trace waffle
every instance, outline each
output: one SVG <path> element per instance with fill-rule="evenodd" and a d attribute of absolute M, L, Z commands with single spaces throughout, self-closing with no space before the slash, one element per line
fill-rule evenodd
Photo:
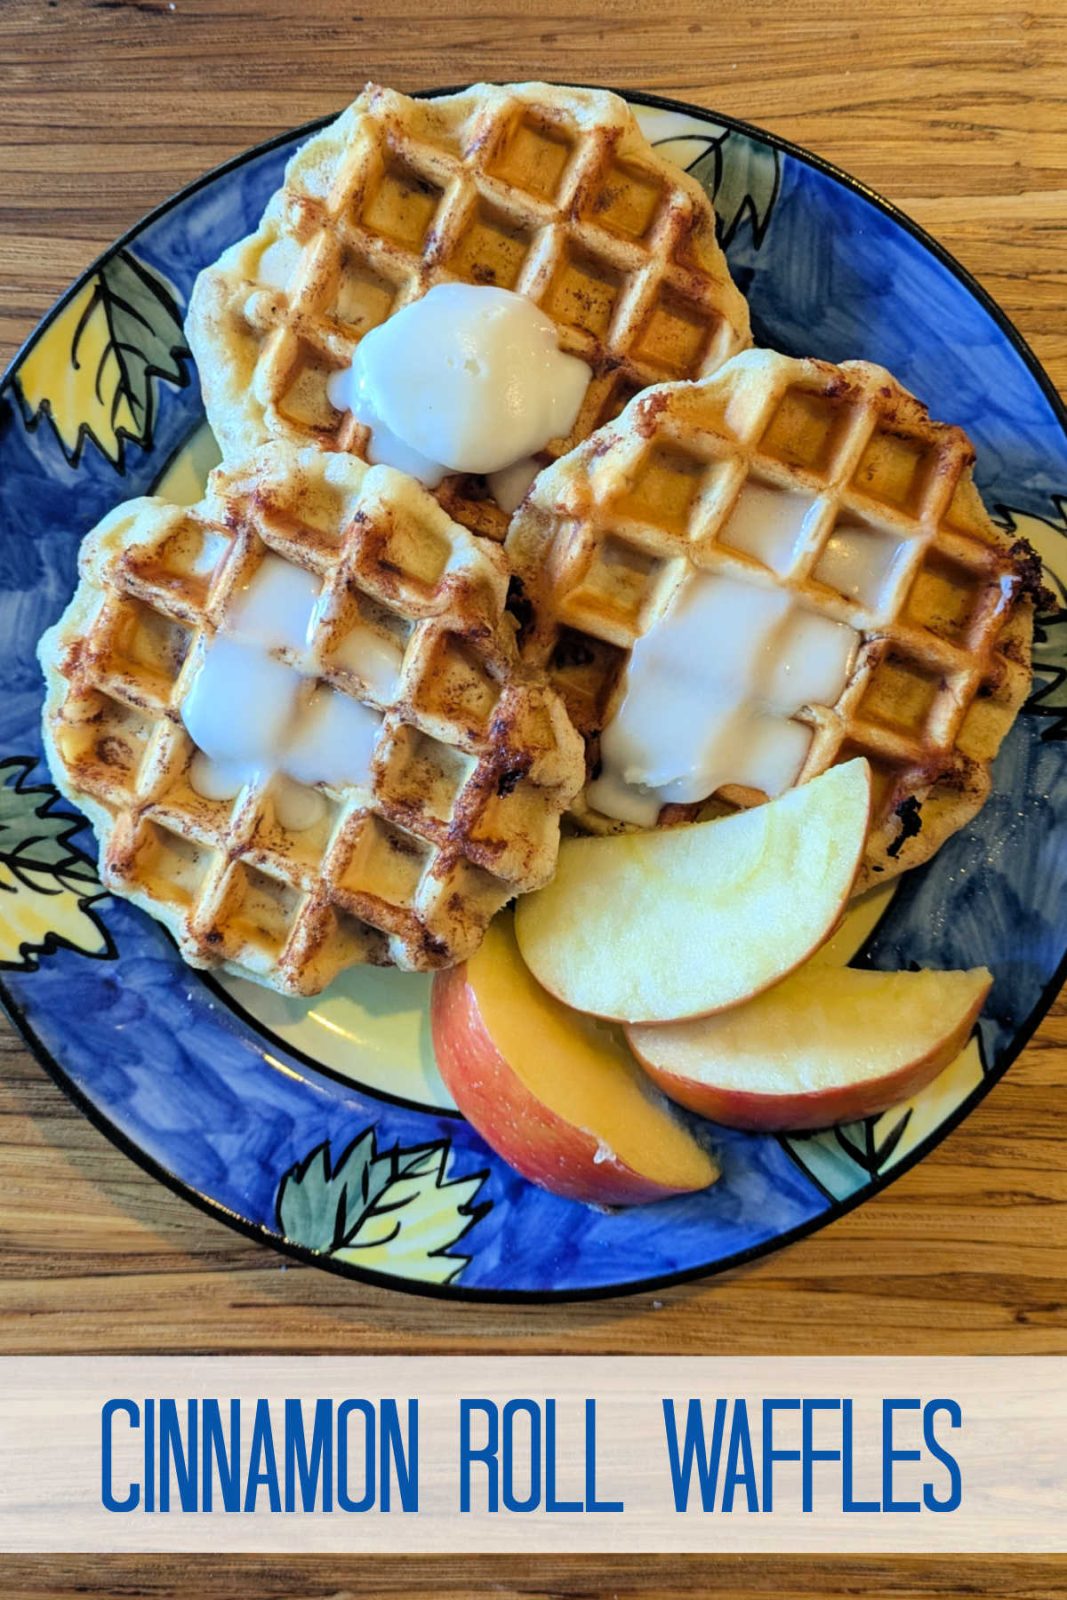
<path fill-rule="evenodd" d="M 102 881 L 166 924 L 193 966 L 219 967 L 289 993 L 314 994 L 350 964 L 369 963 L 421 970 L 454 964 L 475 950 L 490 919 L 513 895 L 542 885 L 555 867 L 560 815 L 583 782 L 582 745 L 556 695 L 518 663 L 513 628 L 504 611 L 508 576 L 499 550 L 459 528 L 411 479 L 350 457 L 274 442 L 237 467 L 216 469 L 202 502 L 188 511 L 148 498 L 118 506 L 86 539 L 81 556 L 81 582 L 66 614 L 40 643 L 47 684 L 45 742 L 54 779 L 65 795 L 87 813 L 100 840 Z M 233 801 L 206 800 L 189 781 L 195 749 L 178 711 L 210 642 L 262 563 L 279 557 L 322 579 L 307 657 L 275 650 L 276 659 L 301 661 L 312 682 L 381 713 L 367 785 L 299 790 L 319 817 L 313 826 L 284 824 L 279 784 L 292 811 L 292 780 L 269 776 L 247 784 Z M 370 687 L 351 663 L 380 658 L 384 649 L 397 662 L 392 684 Z"/>
<path fill-rule="evenodd" d="M 876 802 L 861 884 L 885 879 L 924 860 L 979 809 L 990 788 L 990 764 L 1027 693 L 1034 603 L 1040 593 L 1040 565 L 1025 545 L 1013 545 L 991 521 L 972 482 L 974 451 L 960 429 L 930 421 L 927 411 L 884 370 L 858 361 L 839 366 L 751 350 L 700 383 L 664 385 L 637 398 L 617 420 L 540 475 L 513 521 L 506 548 L 521 584 L 512 599 L 526 659 L 545 670 L 586 739 L 590 774 L 598 774 L 598 737 L 622 702 L 625 673 L 633 644 L 661 618 L 679 584 L 696 569 L 794 595 L 799 609 L 854 628 L 860 637 L 845 688 L 834 704 L 806 706 L 793 718 L 811 731 L 798 783 L 838 762 L 860 754 L 871 761 Z M 791 550 L 773 549 L 735 516 L 745 485 L 812 502 Z M 663 806 L 659 826 L 764 798 L 757 790 L 723 787 L 706 808 Z M 596 811 L 587 786 L 575 814 L 593 831 L 624 827 Z M 854 593 L 841 578 L 842 556 L 863 558 L 869 573 Z"/>
<path fill-rule="evenodd" d="M 422 102 L 370 85 L 339 119 L 296 152 L 255 233 L 234 245 L 196 280 L 186 331 L 199 368 L 207 415 L 226 459 L 241 457 L 272 436 L 362 454 L 368 431 L 330 403 L 326 384 L 334 372 L 349 365 L 361 336 L 439 281 L 455 280 L 519 291 L 536 301 L 557 325 L 561 348 L 587 361 L 595 373 L 571 436 L 549 444 L 544 460 L 569 451 L 648 385 L 708 373 L 749 342 L 748 310 L 716 241 L 712 206 L 697 182 L 655 155 L 623 100 L 606 92 L 527 84 L 504 87 L 480 85 L 456 95 Z M 509 519 L 491 499 L 484 479 L 452 476 L 436 493 L 451 516 L 478 533 L 502 540 Z"/>

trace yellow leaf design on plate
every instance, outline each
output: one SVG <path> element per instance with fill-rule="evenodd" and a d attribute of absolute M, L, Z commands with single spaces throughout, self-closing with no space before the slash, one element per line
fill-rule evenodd
<path fill-rule="evenodd" d="M 107 952 L 107 938 L 79 890 L 64 886 L 57 888 L 49 875 L 24 872 L 22 879 L 17 881 L 5 863 L 0 863 L 0 965 L 27 967 L 30 954 L 44 951 L 50 942 L 61 942 L 88 955 L 101 956 Z M 13 899 L 2 898 L 6 894 L 13 894 Z"/>
<path fill-rule="evenodd" d="M 815 1133 L 782 1136 L 782 1142 L 802 1168 L 834 1199 L 843 1199 L 876 1178 L 880 1178 L 905 1159 L 941 1127 L 959 1106 L 969 1099 L 983 1081 L 984 1069 L 979 1036 L 975 1033 L 959 1056 L 922 1090 L 879 1115 Z"/>
<path fill-rule="evenodd" d="M 879 1166 L 884 1173 L 905 1158 L 944 1123 L 954 1110 L 976 1090 L 983 1080 L 984 1074 L 978 1039 L 973 1036 L 962 1053 L 928 1085 L 913 1097 L 892 1107 L 874 1121 L 872 1132 L 875 1147 L 881 1150 L 891 1147 Z"/>
<path fill-rule="evenodd" d="M 102 959 L 114 953 L 109 936 L 92 905 L 104 896 L 92 863 L 69 839 L 83 825 L 79 819 L 52 809 L 58 797 L 51 785 L 31 786 L 28 781 L 32 760 L 16 758 L 0 764 L 0 965 L 31 971 L 36 968 L 39 956 L 62 946 Z"/>
<path fill-rule="evenodd" d="M 16 377 L 31 426 L 47 414 L 70 462 L 76 463 L 88 437 L 120 469 L 126 440 L 151 448 L 156 378 L 182 386 L 188 381 L 182 359 L 187 356 L 178 304 L 170 285 L 126 250 L 109 257 L 64 307 L 22 361 Z"/>
<path fill-rule="evenodd" d="M 378 1153 L 374 1130 L 367 1128 L 333 1165 L 329 1144 L 321 1146 L 284 1176 L 278 1191 L 277 1212 L 280 1227 L 288 1241 L 356 1266 L 410 1279 L 441 1284 L 456 1279 L 471 1258 L 450 1252 L 487 1207 L 474 1204 L 487 1174 L 481 1172 L 465 1177 L 449 1177 L 451 1150 L 447 1141 Z"/>
<path fill-rule="evenodd" d="M 337 1257 L 355 1265 L 434 1283 L 448 1282 L 469 1258 L 446 1255 L 446 1251 L 466 1232 L 470 1222 L 470 1208 L 484 1180 L 483 1175 L 446 1181 L 447 1145 L 430 1146 L 412 1162 L 400 1164 L 400 1171 L 384 1193 L 386 1206 L 370 1215 L 357 1229 L 349 1244 L 334 1252 Z"/>

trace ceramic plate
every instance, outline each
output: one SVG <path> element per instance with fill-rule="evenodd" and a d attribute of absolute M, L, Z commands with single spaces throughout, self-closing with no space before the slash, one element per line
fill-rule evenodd
<path fill-rule="evenodd" d="M 0 962 L 3 998 L 25 1036 L 61 1084 L 120 1146 L 167 1182 L 232 1224 L 322 1265 L 396 1287 L 472 1298 L 582 1297 L 648 1287 L 730 1266 L 813 1230 L 873 1194 L 935 1146 L 1010 1065 L 1061 982 L 1067 932 L 1067 612 L 1059 608 L 1037 628 L 1035 689 L 995 765 L 995 792 L 981 814 L 924 868 L 857 906 L 835 943 L 835 958 L 879 967 L 989 965 L 997 978 L 985 1016 L 963 1055 L 925 1093 L 879 1117 L 817 1135 L 778 1138 L 715 1131 L 724 1177 L 707 1194 L 614 1213 L 586 1209 L 536 1190 L 494 1157 L 448 1101 L 429 1047 L 428 978 L 357 970 L 313 1002 L 286 1000 L 238 981 L 210 981 L 186 968 L 158 924 L 99 890 L 89 830 L 59 802 L 41 760 L 36 642 L 70 597 L 81 536 L 120 499 L 151 491 L 191 502 L 216 458 L 181 329 L 195 273 L 255 224 L 291 153 L 318 123 L 251 151 L 186 189 L 129 232 L 75 284 L 30 338 L 0 387 Z M 756 340 L 791 353 L 880 361 L 929 403 L 933 416 L 964 425 L 978 446 L 978 481 L 996 518 L 1039 548 L 1061 600 L 1067 573 L 1067 418 L 1021 337 L 969 277 L 909 220 L 815 158 L 738 123 L 640 95 L 632 98 L 647 136 L 713 194 L 734 274 L 751 301 Z"/>

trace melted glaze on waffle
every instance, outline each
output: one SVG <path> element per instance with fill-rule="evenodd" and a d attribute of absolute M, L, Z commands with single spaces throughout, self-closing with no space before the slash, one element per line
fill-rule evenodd
<path fill-rule="evenodd" d="M 1032 563 L 991 522 L 972 483 L 973 450 L 961 430 L 938 423 L 883 370 L 863 363 L 831 364 L 750 351 L 701 383 L 663 386 L 636 399 L 622 416 L 542 474 L 512 524 L 506 548 L 519 579 L 512 590 L 526 658 L 545 669 L 586 738 L 591 773 L 598 772 L 597 737 L 619 704 L 630 653 L 694 570 L 790 594 L 800 613 L 855 628 L 861 641 L 847 684 L 834 704 L 804 706 L 796 718 L 811 734 L 797 781 L 806 781 L 837 761 L 864 754 L 875 775 L 876 806 L 864 882 L 919 863 L 979 808 L 989 789 L 989 766 L 1027 691 L 1033 610 Z M 617 827 L 585 798 L 577 812 L 587 827 Z M 754 791 L 725 788 L 717 798 L 742 805 L 762 798 Z M 669 807 L 660 812 L 661 824 L 693 816 L 693 808 Z"/>
<path fill-rule="evenodd" d="M 654 155 L 624 101 L 606 92 L 527 84 L 502 87 L 480 85 L 457 95 L 421 102 L 371 85 L 335 123 L 300 148 L 255 234 L 234 246 L 198 279 L 186 329 L 200 372 L 208 417 L 227 458 L 244 454 L 271 436 L 361 453 L 367 432 L 331 404 L 326 388 L 332 374 L 349 365 L 361 336 L 439 281 L 456 280 L 514 290 L 532 298 L 556 323 L 561 348 L 589 363 L 594 375 L 571 436 L 549 444 L 546 461 L 575 446 L 648 385 L 710 372 L 749 342 L 749 314 L 716 241 L 713 210 L 699 184 Z M 509 519 L 492 500 L 484 479 L 451 477 L 436 493 L 454 518 L 477 532 L 502 539 Z"/>
<path fill-rule="evenodd" d="M 204 500 L 190 511 L 143 499 L 116 508 L 84 542 L 79 587 L 64 617 L 40 644 L 48 687 L 44 729 L 52 773 L 60 789 L 89 815 L 100 840 L 102 881 L 165 922 L 194 966 L 220 966 L 291 993 L 316 993 L 346 966 L 365 961 L 417 970 L 452 965 L 476 949 L 491 916 L 516 893 L 540 886 L 554 869 L 560 814 L 582 783 L 582 748 L 557 696 L 517 662 L 512 626 L 503 611 L 508 579 L 499 551 L 456 526 L 426 492 L 400 475 L 350 457 L 275 443 L 238 467 L 216 471 Z M 180 711 L 207 648 L 263 563 L 280 559 L 312 575 L 318 595 L 309 645 L 281 644 L 271 654 L 381 715 L 368 782 L 309 790 L 304 805 L 293 779 L 265 773 L 225 801 L 206 798 L 190 779 L 196 752 Z"/>

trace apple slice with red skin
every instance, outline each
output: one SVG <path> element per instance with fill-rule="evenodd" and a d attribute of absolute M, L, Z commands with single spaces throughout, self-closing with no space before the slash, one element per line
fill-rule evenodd
<path fill-rule="evenodd" d="M 431 1000 L 432 1037 L 439 1071 L 461 1111 L 491 1147 L 522 1175 L 554 1193 L 591 1204 L 610 1205 L 642 1203 L 705 1188 L 719 1176 L 715 1162 L 638 1067 L 617 1030 L 564 1007 L 536 983 L 518 952 L 511 917 L 505 913 L 493 922 L 480 949 L 462 965 L 435 974 Z"/>
<path fill-rule="evenodd" d="M 545 888 L 519 899 L 515 915 L 518 946 L 538 981 L 556 997 L 583 1012 L 627 1022 L 669 1022 L 710 1014 L 746 1001 L 801 965 L 828 936 L 846 906 L 864 852 L 870 812 L 870 770 L 864 758 L 842 764 L 764 804 L 722 819 L 645 833 L 566 839 L 561 842 L 555 876 Z"/>
<path fill-rule="evenodd" d="M 771 989 L 729 1012 L 686 1023 L 626 1028 L 633 1051 L 652 1078 L 669 1097 L 705 1117 L 734 1128 L 768 1133 L 820 1128 L 876 1114 L 918 1092 L 959 1054 L 971 1033 L 993 981 L 986 968 L 960 972 L 883 972 L 810 962 Z"/>

